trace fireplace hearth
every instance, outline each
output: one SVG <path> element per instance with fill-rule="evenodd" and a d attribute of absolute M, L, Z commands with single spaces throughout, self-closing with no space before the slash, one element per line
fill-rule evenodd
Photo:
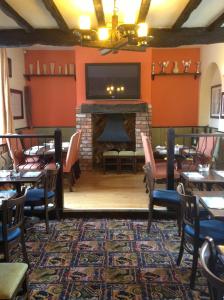
<path fill-rule="evenodd" d="M 133 151 L 142 149 L 141 132 L 143 132 L 148 135 L 151 135 L 151 105 L 145 103 L 131 104 L 83 104 L 76 110 L 76 129 L 82 129 L 82 138 L 80 148 L 80 166 L 82 171 L 89 171 L 94 168 L 98 168 L 101 164 L 102 154 L 104 151 L 113 150 L 121 151 L 122 150 L 131 150 Z M 117 137 L 113 140 L 108 138 L 101 140 L 99 140 L 107 126 L 109 127 L 107 122 L 109 120 L 117 121 L 120 124 L 116 124 L 114 130 L 119 129 L 116 126 L 120 126 L 122 121 L 123 129 L 129 140 L 123 139 L 116 141 Z"/>

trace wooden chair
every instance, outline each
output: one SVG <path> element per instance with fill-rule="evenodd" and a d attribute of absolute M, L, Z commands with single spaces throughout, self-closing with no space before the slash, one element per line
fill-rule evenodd
<path fill-rule="evenodd" d="M 78 132 L 77 132 L 73 134 L 70 140 L 69 148 L 67 153 L 65 161 L 63 164 L 63 173 L 68 177 L 69 187 L 70 192 L 72 191 L 72 187 L 75 180 L 73 172 L 73 167 L 78 158 L 78 142 L 80 137 L 80 133 Z"/>
<path fill-rule="evenodd" d="M 4 260 L 8 263 L 10 255 L 10 250 L 21 242 L 22 249 L 24 260 L 28 265 L 29 263 L 28 258 L 26 250 L 24 235 L 24 203 L 27 195 L 23 195 L 23 196 L 13 199 L 6 200 L 2 201 L 2 224 L 0 224 L 0 249 L 4 254 Z"/>
<path fill-rule="evenodd" d="M 31 138 L 21 138 L 21 142 L 24 149 L 30 149 L 30 148 L 39 144 L 38 139 L 37 137 L 33 137 Z M 21 129 L 17 132 L 20 134 L 25 135 L 35 135 L 36 133 L 33 128 L 27 128 L 23 129 Z"/>
<path fill-rule="evenodd" d="M 224 282 L 223 278 L 219 277 L 219 273 L 218 268 L 220 264 L 223 265 L 219 262 L 215 245 L 213 240 L 211 237 L 207 237 L 201 248 L 200 253 L 200 258 L 204 274 L 207 279 L 208 283 L 210 298 L 212 300 L 223 300 L 224 298 Z"/>
<path fill-rule="evenodd" d="M 55 169 L 52 169 L 46 170 L 46 174 L 44 178 L 44 186 L 39 188 L 31 188 L 27 190 L 26 197 L 25 206 L 24 208 L 26 213 L 33 215 L 38 214 L 44 214 L 46 226 L 46 232 L 49 233 L 49 212 L 55 209 L 57 217 L 59 218 L 57 202 L 56 195 L 56 187 L 57 175 L 60 168 L 60 166 L 57 162 Z"/>
<path fill-rule="evenodd" d="M 149 204 L 148 225 L 148 231 L 150 231 L 152 220 L 153 215 L 154 205 L 159 206 L 166 207 L 172 209 L 176 211 L 177 223 L 179 233 L 180 235 L 181 227 L 181 204 L 180 197 L 177 191 L 175 190 L 155 189 L 155 179 L 153 175 L 152 166 L 148 163 L 146 164 L 145 164 L 143 168 L 145 173 L 146 179 L 146 184 L 148 188 L 149 194 Z"/>
<path fill-rule="evenodd" d="M 77 149 L 74 157 L 74 161 L 73 168 L 74 176 L 75 180 L 79 178 L 81 173 L 81 171 L 79 161 L 80 147 L 82 134 L 82 130 L 77 130 L 78 134 Z"/>
<path fill-rule="evenodd" d="M 180 265 L 183 256 L 184 250 L 193 256 L 190 281 L 190 286 L 193 290 L 195 283 L 196 273 L 199 254 L 199 249 L 205 240 L 206 236 L 211 236 L 214 240 L 215 243 L 224 244 L 224 234 L 223 236 L 224 228 L 224 222 L 218 220 L 212 219 L 200 219 L 199 201 L 197 197 L 190 195 L 185 195 L 180 192 L 181 204 L 182 227 L 181 234 L 181 241 L 179 253 L 177 261 L 177 265 Z"/>
<path fill-rule="evenodd" d="M 23 291 L 23 299 L 27 299 L 28 297 L 27 273 L 28 265 L 24 263 L 0 263 L 0 299 L 8 300 L 9 299 L 18 299 L 16 298 L 22 287 Z"/>
<path fill-rule="evenodd" d="M 24 153 L 20 138 L 14 136 L 18 136 L 15 134 L 11 135 L 15 137 L 11 138 L 6 138 L 7 143 L 10 155 L 12 159 L 13 163 L 13 168 L 16 169 L 23 170 L 29 170 L 40 169 L 44 166 L 39 161 L 39 156 L 25 157 L 23 151 Z"/>
<path fill-rule="evenodd" d="M 156 181 L 159 180 L 167 180 L 167 162 L 165 161 L 161 162 L 157 162 L 155 161 L 152 147 L 150 139 L 146 135 L 142 134 L 141 133 L 142 139 L 143 147 L 145 155 L 145 163 L 150 163 L 153 174 L 153 178 L 154 177 Z M 174 169 L 174 178 L 177 179 L 181 176 L 180 175 L 178 171 Z"/>
<path fill-rule="evenodd" d="M 182 155 L 186 157 L 188 159 L 183 160 L 181 164 L 181 167 L 182 171 L 188 170 L 192 171 L 196 170 L 199 164 L 206 164 L 211 163 L 213 155 L 217 140 L 217 138 L 213 136 L 200 136 L 198 140 L 198 142 L 196 148 L 187 148 L 182 150 Z"/>

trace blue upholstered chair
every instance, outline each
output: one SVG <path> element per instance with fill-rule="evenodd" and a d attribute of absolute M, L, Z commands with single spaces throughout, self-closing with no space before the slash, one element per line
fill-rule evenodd
<path fill-rule="evenodd" d="M 189 195 L 185 195 L 180 192 L 181 203 L 182 227 L 182 231 L 181 241 L 178 259 L 177 260 L 177 264 L 180 265 L 181 260 L 183 256 L 184 250 L 189 254 L 193 255 L 192 268 L 190 280 L 190 286 L 193 290 L 195 283 L 196 273 L 199 254 L 199 250 L 205 240 L 206 236 L 212 237 L 215 243 L 222 244 L 224 243 L 224 222 L 219 220 L 211 219 L 200 219 L 199 199 L 195 196 Z"/>
<path fill-rule="evenodd" d="M 155 178 L 154 178 L 150 163 L 146 163 L 143 167 L 143 169 L 145 173 L 145 178 L 147 189 L 149 192 L 149 204 L 148 225 L 148 231 L 150 231 L 152 219 L 154 205 L 159 206 L 166 207 L 170 209 L 176 210 L 178 229 L 180 235 L 181 227 L 181 206 L 180 197 L 177 191 L 175 190 L 157 189 L 153 188 L 155 187 Z"/>
<path fill-rule="evenodd" d="M 10 255 L 10 249 L 14 247 L 21 242 L 24 261 L 28 264 L 28 258 L 25 245 L 24 232 L 24 209 L 25 195 L 14 199 L 4 200 L 2 202 L 1 213 L 2 211 L 2 223 L 0 223 L 0 250 L 4 255 L 4 261 L 8 262 Z"/>
<path fill-rule="evenodd" d="M 59 164 L 55 164 L 55 169 L 51 169 L 47 170 L 45 175 L 43 185 L 42 187 L 32 188 L 28 189 L 26 194 L 25 209 L 25 213 L 29 215 L 44 214 L 46 226 L 46 230 L 48 234 L 49 232 L 49 211 L 55 210 L 58 218 L 58 209 L 56 195 L 56 186 L 57 176 L 60 166 Z"/>

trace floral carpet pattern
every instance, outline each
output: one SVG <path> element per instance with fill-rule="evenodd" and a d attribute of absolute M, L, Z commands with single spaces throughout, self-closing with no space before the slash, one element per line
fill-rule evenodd
<path fill-rule="evenodd" d="M 209 299 L 206 281 L 199 265 L 195 291 L 189 290 L 189 279 L 192 257 L 185 254 L 180 267 L 175 266 L 180 243 L 175 221 L 166 220 L 153 222 L 150 234 L 147 233 L 147 220 L 117 219 L 66 219 L 59 221 L 50 221 L 50 234 L 45 233 L 45 223 L 37 223 L 28 228 L 26 235 L 26 244 L 31 267 L 29 274 L 30 299 L 35 300 L 45 299 L 56 300 L 68 299 L 109 300 L 141 300 L 150 299 L 154 300 L 165 299 L 181 300 L 198 299 Z"/>

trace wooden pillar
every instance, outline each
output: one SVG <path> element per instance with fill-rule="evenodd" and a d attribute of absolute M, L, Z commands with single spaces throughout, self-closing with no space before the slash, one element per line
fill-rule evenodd
<path fill-rule="evenodd" d="M 60 129 L 56 129 L 54 133 L 55 147 L 55 162 L 60 164 L 60 168 L 58 173 L 56 187 L 56 195 L 58 210 L 60 214 L 61 215 L 63 211 L 63 206 L 64 202 L 63 195 L 63 172 L 62 153 L 62 134 Z"/>
<path fill-rule="evenodd" d="M 167 189 L 172 190 L 170 189 L 174 189 L 174 162 L 175 158 L 174 156 L 175 138 L 175 131 L 173 128 L 169 128 L 167 132 Z"/>

